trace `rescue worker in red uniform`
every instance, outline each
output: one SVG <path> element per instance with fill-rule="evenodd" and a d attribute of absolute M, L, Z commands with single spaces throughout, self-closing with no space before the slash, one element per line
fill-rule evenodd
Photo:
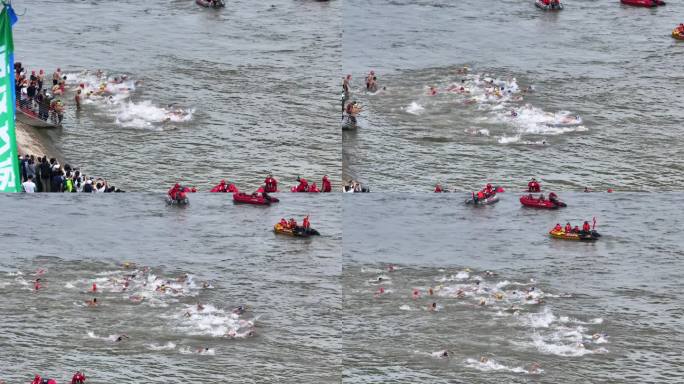
<path fill-rule="evenodd" d="M 181 190 L 181 188 L 180 184 L 176 183 L 168 192 L 169 197 L 173 200 L 176 200 L 178 195 Z"/>
<path fill-rule="evenodd" d="M 308 192 L 308 188 L 309 189 L 307 180 L 302 178 L 298 178 L 297 180 L 299 183 L 295 190 L 297 192 Z"/>
<path fill-rule="evenodd" d="M 434 192 L 436 193 L 440 193 L 443 192 L 443 191 L 440 184 L 436 184 Z"/>
<path fill-rule="evenodd" d="M 531 192 L 540 192 L 541 190 L 540 184 L 537 182 L 535 178 L 531 178 L 533 179 L 528 183 L 528 191 Z"/>
<path fill-rule="evenodd" d="M 584 232 L 591 232 L 591 226 L 588 221 L 585 221 L 583 225 L 582 230 Z"/>
<path fill-rule="evenodd" d="M 302 227 L 306 230 L 308 230 L 310 228 L 309 215 L 305 216 L 303 220 Z"/>
<path fill-rule="evenodd" d="M 324 175 L 322 179 L 322 192 L 327 193 L 331 192 L 332 190 L 331 183 L 327 175 Z"/>
<path fill-rule="evenodd" d="M 565 228 L 565 233 L 571 233 L 572 231 L 572 227 L 570 223 L 568 222 L 567 221 Z"/>
<path fill-rule="evenodd" d="M 215 193 L 224 193 L 228 192 L 228 188 L 225 180 L 221 180 L 220 183 L 211 189 L 210 192 Z"/>
<path fill-rule="evenodd" d="M 84 374 L 79 371 L 77 371 L 73 376 L 71 382 L 71 384 L 84 384 L 86 380 L 86 378 Z"/>
<path fill-rule="evenodd" d="M 553 230 L 555 232 L 562 232 L 563 230 L 562 226 L 558 223 L 557 223 Z"/>
<path fill-rule="evenodd" d="M 265 180 L 264 185 L 265 183 L 265 191 L 268 193 L 273 193 L 277 192 L 277 180 L 273 178 L 273 177 L 270 173 Z"/>

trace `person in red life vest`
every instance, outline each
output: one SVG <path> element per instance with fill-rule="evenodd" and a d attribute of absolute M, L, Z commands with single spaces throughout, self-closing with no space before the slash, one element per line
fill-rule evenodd
<path fill-rule="evenodd" d="M 558 223 L 557 223 L 553 230 L 553 232 L 562 232 L 563 230 L 562 226 Z"/>
<path fill-rule="evenodd" d="M 82 372 L 78 371 L 73 375 L 71 382 L 71 384 L 84 384 L 86 380 L 86 378 L 84 374 Z"/>
<path fill-rule="evenodd" d="M 288 224 L 287 220 L 286 220 L 283 218 L 282 217 L 279 223 L 283 228 L 288 228 Z"/>
<path fill-rule="evenodd" d="M 238 193 L 239 191 L 237 187 L 234 184 L 230 183 L 227 187 L 227 192 L 232 193 Z"/>
<path fill-rule="evenodd" d="M 542 2 L 544 5 L 548 5 L 550 4 L 550 0 L 542 0 Z"/>
<path fill-rule="evenodd" d="M 33 381 L 32 380 L 31 384 L 40 384 L 42 383 L 42 379 L 40 375 L 35 375 L 35 377 Z"/>
<path fill-rule="evenodd" d="M 288 224 L 288 228 L 291 229 L 295 229 L 297 227 L 297 223 L 295 219 L 294 218 L 290 218 Z"/>
<path fill-rule="evenodd" d="M 613 192 L 612 188 L 608 188 L 607 191 L 607 193 L 612 193 Z"/>
<path fill-rule="evenodd" d="M 443 192 L 443 191 L 440 184 L 436 184 L 434 192 L 436 193 L 440 193 Z"/>
<path fill-rule="evenodd" d="M 332 190 L 331 183 L 327 175 L 324 175 L 322 179 L 322 192 L 327 193 L 331 192 Z"/>
<path fill-rule="evenodd" d="M 42 288 L 41 283 L 41 279 L 39 278 L 35 280 L 34 285 L 34 290 L 37 291 Z"/>
<path fill-rule="evenodd" d="M 209 191 L 212 193 L 223 193 L 228 192 L 228 188 L 225 180 L 221 180 L 219 184 L 214 187 Z"/>
<path fill-rule="evenodd" d="M 684 34 L 684 24 L 682 23 L 681 23 L 675 28 L 677 29 L 675 29 L 678 34 Z"/>
<path fill-rule="evenodd" d="M 591 232 L 591 226 L 588 221 L 585 221 L 583 225 L 582 230 L 584 232 Z"/>
<path fill-rule="evenodd" d="M 568 222 L 567 222 L 564 229 L 565 231 L 565 233 L 571 233 L 572 231 L 572 227 L 570 223 Z"/>
<path fill-rule="evenodd" d="M 91 291 L 93 292 L 97 292 L 97 286 L 95 282 L 94 284 L 93 282 Z"/>
<path fill-rule="evenodd" d="M 487 184 L 484 191 L 486 196 L 487 197 L 488 197 L 494 194 L 495 192 L 491 184 Z"/>
<path fill-rule="evenodd" d="M 485 193 L 483 191 L 479 191 L 477 194 L 477 201 L 484 200 L 486 197 Z"/>
<path fill-rule="evenodd" d="M 176 200 L 181 188 L 180 184 L 176 183 L 168 192 L 168 196 L 173 200 Z"/>
<path fill-rule="evenodd" d="M 54 379 L 49 379 L 46 384 L 57 384 L 56 380 Z"/>
<path fill-rule="evenodd" d="M 315 182 L 313 182 L 309 187 L 307 192 L 316 193 L 320 193 L 320 191 L 317 186 Z"/>
<path fill-rule="evenodd" d="M 540 192 L 541 190 L 540 184 L 537 182 L 535 178 L 531 178 L 533 179 L 528 183 L 528 191 L 531 192 Z"/>
<path fill-rule="evenodd" d="M 310 228 L 309 215 L 306 215 L 303 220 L 302 227 L 306 230 L 308 230 Z"/>
<path fill-rule="evenodd" d="M 277 180 L 273 178 L 273 177 L 270 173 L 266 178 L 264 182 L 265 187 L 265 191 L 268 193 L 273 193 L 277 192 Z"/>
<path fill-rule="evenodd" d="M 308 183 L 306 179 L 300 178 L 298 177 L 297 181 L 299 182 L 299 185 L 296 187 L 295 192 L 307 192 L 308 190 Z"/>

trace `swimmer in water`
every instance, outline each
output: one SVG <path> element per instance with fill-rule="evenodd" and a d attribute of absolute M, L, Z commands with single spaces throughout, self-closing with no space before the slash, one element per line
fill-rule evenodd
<path fill-rule="evenodd" d="M 413 289 L 412 296 L 413 299 L 415 300 L 419 298 L 420 297 L 420 293 L 418 289 Z"/>
<path fill-rule="evenodd" d="M 94 298 L 91 300 L 86 301 L 86 303 L 88 306 L 89 307 L 93 307 L 98 306 L 97 298 Z"/>
<path fill-rule="evenodd" d="M 375 292 L 374 296 L 377 297 L 385 293 L 385 289 L 383 287 L 379 287 L 379 289 Z"/>
<path fill-rule="evenodd" d="M 481 298 L 479 302 L 479 305 L 482 306 L 486 306 L 487 302 L 486 304 L 486 300 L 485 298 Z"/>
<path fill-rule="evenodd" d="M 435 96 L 437 94 L 437 90 L 434 86 L 430 86 L 428 93 L 428 95 L 433 96 Z"/>
<path fill-rule="evenodd" d="M 93 292 L 97 292 L 97 287 L 96 283 L 93 283 L 92 286 L 91 291 Z"/>
<path fill-rule="evenodd" d="M 200 312 L 204 310 L 204 306 L 198 301 L 196 307 L 198 312 Z"/>
<path fill-rule="evenodd" d="M 233 314 L 241 315 L 245 313 L 246 311 L 246 307 L 242 305 L 239 306 L 234 308 L 232 311 Z"/>
<path fill-rule="evenodd" d="M 538 363 L 537 362 L 533 362 L 530 366 L 528 370 L 529 373 L 532 374 L 536 374 L 540 373 L 541 365 Z"/>
<path fill-rule="evenodd" d="M 42 288 L 41 283 L 41 279 L 39 278 L 37 278 L 34 283 L 34 290 L 37 291 Z"/>
<path fill-rule="evenodd" d="M 487 357 L 483 356 L 481 356 L 479 361 L 481 362 L 479 363 L 485 364 L 489 362 L 487 361 L 489 361 Z"/>
<path fill-rule="evenodd" d="M 428 307 L 428 311 L 433 312 L 434 312 L 438 311 L 436 302 L 434 302 Z"/>
<path fill-rule="evenodd" d="M 115 341 L 118 342 L 120 342 L 124 340 L 125 339 L 129 339 L 129 337 L 125 334 L 121 334 L 123 335 L 118 336 Z"/>
<path fill-rule="evenodd" d="M 210 284 L 207 282 L 203 282 L 202 287 L 203 289 L 207 289 L 210 288 Z"/>
<path fill-rule="evenodd" d="M 465 293 L 462 288 L 461 290 L 460 288 L 459 288 L 456 293 L 456 297 L 458 298 L 462 298 L 465 297 Z"/>
<path fill-rule="evenodd" d="M 395 270 L 395 268 L 393 264 L 389 264 L 388 267 L 388 272 L 394 272 Z"/>
<path fill-rule="evenodd" d="M 430 289 L 429 287 L 428 292 L 431 297 L 434 293 L 433 289 L 431 288 Z"/>

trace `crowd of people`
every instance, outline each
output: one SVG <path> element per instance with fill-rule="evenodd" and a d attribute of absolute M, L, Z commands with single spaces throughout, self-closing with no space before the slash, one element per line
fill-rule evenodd
<path fill-rule="evenodd" d="M 22 66 L 21 62 L 14 63 L 15 79 L 15 91 L 16 101 L 21 111 L 35 118 L 51 122 L 58 125 L 62 123 L 64 115 L 64 104 L 59 96 L 65 95 L 66 87 L 66 77 L 59 68 L 52 74 L 52 87 L 45 83 L 45 72 L 42 68 L 37 74 L 35 70 L 32 70 L 30 75 L 27 75 L 27 70 Z"/>
<path fill-rule="evenodd" d="M 45 192 L 66 193 L 81 192 L 90 193 L 125 192 L 108 183 L 106 179 L 91 177 L 83 173 L 77 168 L 75 168 L 68 164 L 61 165 L 55 158 L 49 158 L 46 156 L 37 156 L 27 154 L 23 156 L 19 155 L 19 163 L 22 191 L 26 193 Z"/>

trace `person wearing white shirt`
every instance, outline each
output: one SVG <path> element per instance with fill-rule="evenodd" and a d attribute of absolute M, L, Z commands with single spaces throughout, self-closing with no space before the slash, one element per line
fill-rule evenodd
<path fill-rule="evenodd" d="M 33 177 L 32 175 L 28 175 L 27 181 L 23 182 L 22 185 L 23 191 L 26 193 L 35 193 L 36 187 L 35 183 L 33 181 Z"/>

